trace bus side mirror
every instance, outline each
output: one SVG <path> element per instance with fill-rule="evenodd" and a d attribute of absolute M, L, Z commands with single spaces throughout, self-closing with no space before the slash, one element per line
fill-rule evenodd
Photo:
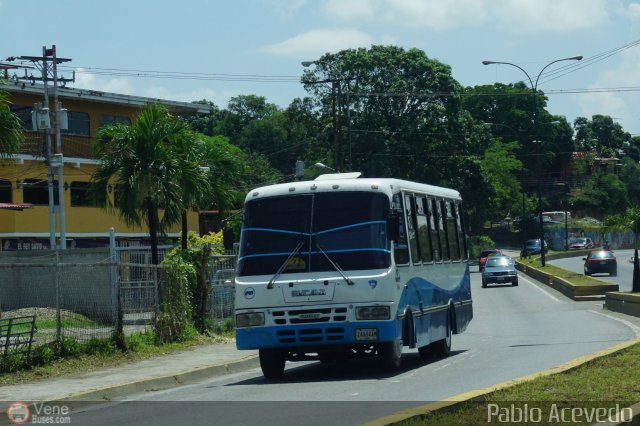
<path fill-rule="evenodd" d="M 400 236 L 399 232 L 400 226 L 400 216 L 396 213 L 391 213 L 387 222 L 387 232 L 389 240 L 398 241 Z"/>

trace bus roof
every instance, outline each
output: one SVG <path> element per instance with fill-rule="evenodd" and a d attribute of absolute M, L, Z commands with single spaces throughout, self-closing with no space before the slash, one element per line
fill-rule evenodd
<path fill-rule="evenodd" d="M 381 192 L 387 194 L 390 198 L 395 192 L 406 191 L 427 194 L 457 200 L 461 199 L 459 192 L 452 189 L 404 180 L 391 178 L 355 178 L 353 173 L 344 173 L 342 174 L 335 174 L 321 175 L 313 181 L 300 181 L 277 184 L 256 188 L 250 191 L 245 198 L 245 202 L 253 199 L 285 195 L 341 191 L 358 191 Z"/>

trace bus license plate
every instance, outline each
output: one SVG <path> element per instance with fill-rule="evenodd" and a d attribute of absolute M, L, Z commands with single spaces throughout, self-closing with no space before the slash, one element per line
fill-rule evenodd
<path fill-rule="evenodd" d="M 378 339 L 378 329 L 376 328 L 356 328 L 356 337 L 355 335 L 356 341 L 377 341 Z"/>

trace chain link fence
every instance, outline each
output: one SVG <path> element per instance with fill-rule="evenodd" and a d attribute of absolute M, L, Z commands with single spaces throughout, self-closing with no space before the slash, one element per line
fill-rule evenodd
<path fill-rule="evenodd" d="M 84 250 L 68 250 L 62 258 L 55 255 L 23 256 L 13 257 L 6 252 L 0 258 L 0 321 L 15 318 L 35 316 L 32 345 L 37 346 L 70 338 L 82 343 L 95 339 L 108 339 L 121 329 L 125 336 L 154 329 L 158 306 L 159 286 L 166 275 L 161 272 L 165 265 L 151 265 L 149 249 L 134 248 L 136 250 L 118 250 L 118 256 L 110 255 L 103 250 L 91 249 L 84 256 L 76 255 Z M 209 292 L 206 314 L 213 324 L 222 321 L 233 321 L 235 254 L 212 256 L 207 269 Z M 12 337 L 0 329 L 0 357 L 12 344 Z M 70 263 L 69 259 L 84 260 Z"/>

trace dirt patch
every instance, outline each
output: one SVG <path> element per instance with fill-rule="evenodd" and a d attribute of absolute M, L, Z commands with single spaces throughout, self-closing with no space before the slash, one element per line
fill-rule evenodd
<path fill-rule="evenodd" d="M 8 311 L 0 311 L 0 318 L 4 319 L 35 315 L 37 318 L 44 319 L 56 319 L 56 308 L 32 307 L 30 308 L 24 308 Z M 72 311 L 60 310 L 62 316 L 71 314 Z"/>

